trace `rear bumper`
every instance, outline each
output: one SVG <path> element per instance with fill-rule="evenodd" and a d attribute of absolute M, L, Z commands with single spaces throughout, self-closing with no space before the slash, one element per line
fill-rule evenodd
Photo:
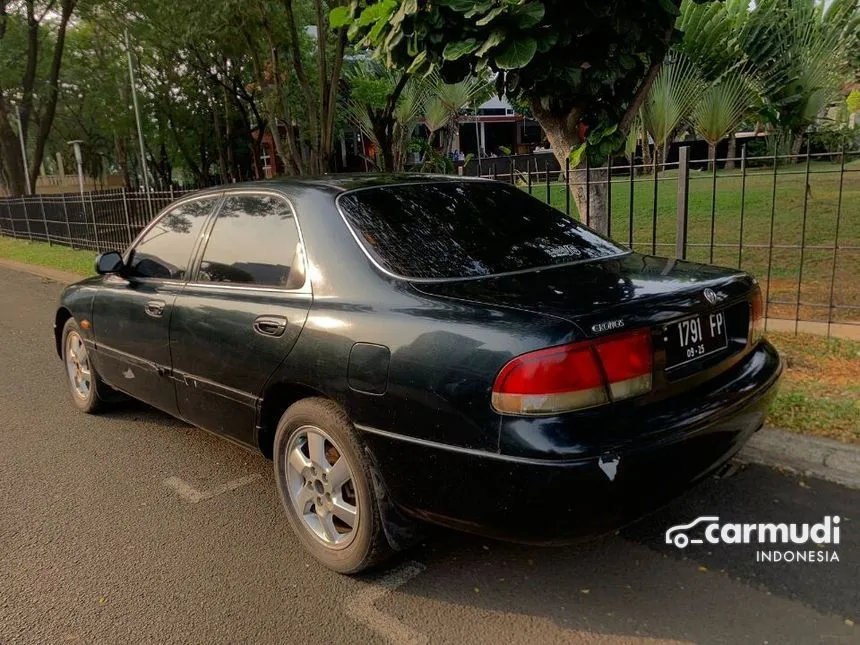
<path fill-rule="evenodd" d="M 559 460 L 552 446 L 547 446 L 547 458 L 521 457 L 441 445 L 366 428 L 364 436 L 391 499 L 401 510 L 414 517 L 455 528 L 516 541 L 553 543 L 597 535 L 614 530 L 661 506 L 726 463 L 762 425 L 783 367 L 777 353 L 768 343 L 761 344 L 739 370 L 729 398 L 723 407 L 704 416 L 696 406 L 687 423 L 674 422 L 668 432 L 653 434 L 622 446 L 608 444 L 602 452 L 596 445 L 587 457 Z"/>

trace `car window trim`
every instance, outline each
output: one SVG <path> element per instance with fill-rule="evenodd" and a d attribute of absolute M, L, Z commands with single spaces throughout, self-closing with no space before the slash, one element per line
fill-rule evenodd
<path fill-rule="evenodd" d="M 278 191 L 272 190 L 247 188 L 249 189 L 227 189 L 221 193 L 222 198 L 209 221 L 206 223 L 197 252 L 194 258 L 193 271 L 189 271 L 189 277 L 186 283 L 195 287 L 201 287 L 213 289 L 238 290 L 247 290 L 282 293 L 303 294 L 310 294 L 312 290 L 306 249 L 297 211 L 293 202 L 288 196 Z M 240 195 L 263 196 L 270 196 L 284 200 L 290 207 L 298 235 L 298 242 L 302 249 L 302 253 L 293 253 L 300 256 L 304 265 L 304 282 L 300 287 L 291 289 L 280 287 L 250 284 L 223 283 L 199 280 L 198 275 L 212 231 L 227 200 L 231 197 Z"/>
<path fill-rule="evenodd" d="M 200 195 L 193 195 L 181 198 L 167 205 L 146 225 L 128 246 L 122 256 L 124 265 L 127 266 L 132 254 L 144 236 L 153 228 L 170 212 L 175 208 L 189 202 L 215 198 L 215 203 L 204 224 L 201 232 L 193 244 L 189 256 L 189 268 L 186 272 L 186 276 L 190 275 L 190 270 L 196 258 L 203 232 L 207 230 L 214 215 L 218 213 L 223 202 L 223 192 L 217 192 Z M 126 279 L 149 284 L 169 284 L 182 285 L 188 282 L 188 277 L 183 279 L 127 276 Z"/>
<path fill-rule="evenodd" d="M 411 277 L 401 275 L 393 272 L 381 265 L 361 240 L 345 213 L 340 203 L 341 198 L 359 192 L 401 186 L 464 183 L 465 184 L 483 182 L 500 184 L 506 186 L 510 185 L 505 183 L 487 179 L 473 180 L 452 180 L 398 182 L 385 185 L 368 186 L 347 190 L 337 195 L 335 203 L 338 212 L 357 244 L 367 258 L 380 272 L 389 277 L 400 281 L 425 284 L 434 284 L 460 282 L 504 277 L 565 267 L 592 262 L 610 260 L 632 254 L 632 250 L 623 250 L 617 253 L 597 258 L 584 258 L 567 262 L 476 276 L 433 278 Z"/>

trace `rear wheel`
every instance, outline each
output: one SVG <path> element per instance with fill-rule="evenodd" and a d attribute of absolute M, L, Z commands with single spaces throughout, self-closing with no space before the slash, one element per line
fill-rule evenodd
<path fill-rule="evenodd" d="M 63 359 L 73 402 L 78 408 L 87 413 L 96 413 L 101 409 L 104 403 L 100 395 L 106 387 L 100 380 L 92 364 L 81 333 L 80 329 L 74 319 L 68 319 L 64 325 L 62 337 Z"/>
<path fill-rule="evenodd" d="M 277 428 L 274 445 L 274 470 L 280 496 L 292 528 L 308 551 L 325 566 L 342 573 L 358 573 L 383 560 L 391 552 L 383 531 L 369 465 L 355 436 L 353 427 L 344 411 L 333 402 L 322 398 L 309 398 L 296 403 L 284 413 Z"/>

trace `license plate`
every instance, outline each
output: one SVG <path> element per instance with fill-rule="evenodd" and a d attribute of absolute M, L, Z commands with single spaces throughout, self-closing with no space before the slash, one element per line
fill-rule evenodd
<path fill-rule="evenodd" d="M 727 347 L 727 336 L 725 312 L 721 311 L 701 315 L 683 320 L 668 326 L 665 334 L 666 360 L 667 368 L 677 367 L 720 351 Z"/>

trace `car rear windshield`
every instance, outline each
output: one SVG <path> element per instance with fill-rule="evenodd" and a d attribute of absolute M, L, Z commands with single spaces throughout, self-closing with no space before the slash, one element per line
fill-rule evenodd
<path fill-rule="evenodd" d="M 343 194 L 338 201 L 342 212 L 367 250 L 383 268 L 396 275 L 416 279 L 432 279 L 478 277 L 612 256 L 624 252 L 622 248 L 581 225 L 560 211 L 532 197 L 519 188 L 495 182 L 463 181 L 447 181 L 435 183 L 396 184 L 359 190 Z"/>

